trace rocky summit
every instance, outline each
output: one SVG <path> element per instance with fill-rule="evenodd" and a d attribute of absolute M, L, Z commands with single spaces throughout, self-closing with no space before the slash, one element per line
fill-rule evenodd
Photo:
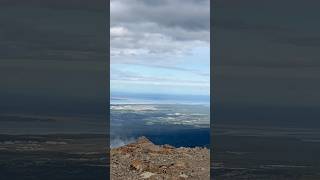
<path fill-rule="evenodd" d="M 136 142 L 120 147 L 111 149 L 110 158 L 111 162 L 111 173 L 110 175 L 112 180 L 142 180 L 140 179 L 157 180 L 206 180 L 210 180 L 210 160 L 209 149 L 196 147 L 197 148 L 188 148 L 182 147 L 178 148 L 168 145 L 155 145 L 145 137 L 140 137 Z"/>

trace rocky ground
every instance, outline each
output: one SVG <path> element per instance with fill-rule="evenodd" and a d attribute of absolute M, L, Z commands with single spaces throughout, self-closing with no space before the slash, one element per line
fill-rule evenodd
<path fill-rule="evenodd" d="M 127 179 L 135 180 L 141 179 L 158 180 L 185 180 L 189 179 L 196 180 L 210 180 L 210 162 L 209 149 L 203 148 L 183 148 L 185 147 L 176 148 L 169 145 L 156 145 L 144 137 L 140 137 L 136 142 L 117 148 L 112 149 L 110 154 L 111 180 L 129 180 Z"/>

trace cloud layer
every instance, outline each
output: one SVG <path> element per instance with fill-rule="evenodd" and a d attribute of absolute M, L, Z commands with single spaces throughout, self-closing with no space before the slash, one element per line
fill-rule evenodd
<path fill-rule="evenodd" d="M 159 58 L 159 54 L 162 57 L 168 56 L 173 57 L 181 56 L 188 53 L 194 47 L 208 46 L 210 30 L 209 17 L 210 9 L 208 0 L 195 1 L 193 0 L 163 0 L 157 1 L 135 0 L 111 0 L 111 62 L 128 62 L 133 56 L 138 57 L 142 61 L 140 56 L 146 56 L 150 59 L 151 57 L 155 62 Z"/>

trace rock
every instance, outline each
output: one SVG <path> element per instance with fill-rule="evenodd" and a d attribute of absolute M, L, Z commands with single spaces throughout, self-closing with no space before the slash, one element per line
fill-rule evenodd
<path fill-rule="evenodd" d="M 187 167 L 187 163 L 180 160 L 179 160 L 175 162 L 174 165 L 175 167 L 185 169 Z"/>
<path fill-rule="evenodd" d="M 188 176 L 184 174 L 180 174 L 179 176 L 180 178 L 184 178 L 184 179 L 188 178 Z"/>
<path fill-rule="evenodd" d="M 155 175 L 155 173 L 149 172 L 145 172 L 141 174 L 141 178 L 146 179 L 150 178 L 151 176 Z"/>
<path fill-rule="evenodd" d="M 164 147 L 162 148 L 170 149 L 174 149 L 174 147 L 170 145 L 166 144 L 162 146 Z"/>
<path fill-rule="evenodd" d="M 136 142 L 117 148 L 111 149 L 110 160 L 111 180 L 138 180 L 142 179 L 157 180 L 167 179 L 168 180 L 177 180 L 194 179 L 209 180 L 210 174 L 210 159 L 209 150 L 205 148 L 178 148 L 168 145 L 155 145 L 145 137 L 141 137 Z"/>
<path fill-rule="evenodd" d="M 130 169 L 133 170 L 139 171 L 139 172 L 143 171 L 143 165 L 142 161 L 138 160 L 133 160 L 130 165 Z"/>

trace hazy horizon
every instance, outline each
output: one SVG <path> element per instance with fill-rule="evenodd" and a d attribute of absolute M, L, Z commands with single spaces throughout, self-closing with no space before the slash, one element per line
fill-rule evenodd
<path fill-rule="evenodd" d="M 193 104 L 206 105 L 210 105 L 210 96 L 208 95 L 192 95 L 170 94 L 166 94 L 146 93 L 113 93 L 115 94 L 111 95 L 110 102 L 111 106 L 113 104 Z"/>

